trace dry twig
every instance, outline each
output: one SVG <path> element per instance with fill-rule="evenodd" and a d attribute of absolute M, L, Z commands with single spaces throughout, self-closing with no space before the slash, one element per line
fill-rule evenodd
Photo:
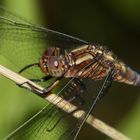
<path fill-rule="evenodd" d="M 90 115 L 86 121 L 88 124 L 95 128 L 109 137 L 115 140 L 131 140 L 123 134 L 121 133 L 117 130 L 111 127 L 100 120 L 96 118 L 91 115 Z M 16 73 L 1 65 L 0 66 L 0 74 L 15 82 L 17 84 L 22 84 L 23 87 L 28 89 L 31 90 L 31 88 L 27 82 L 36 87 L 36 90 L 43 90 L 43 87 L 40 86 Z M 64 110 L 65 112 L 70 113 L 77 108 L 76 106 L 63 99 L 62 98 L 57 96 L 58 95 L 51 93 L 53 94 L 49 94 L 45 99 L 52 103 L 56 105 L 60 108 Z M 74 117 L 78 119 L 85 113 L 84 110 L 78 110 L 72 114 L 73 116 Z M 23 84 L 24 82 L 26 84 Z"/>

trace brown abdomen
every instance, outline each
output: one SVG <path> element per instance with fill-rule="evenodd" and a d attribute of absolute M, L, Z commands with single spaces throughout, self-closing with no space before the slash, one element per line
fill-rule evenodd
<path fill-rule="evenodd" d="M 118 73 L 115 78 L 115 82 L 116 81 L 124 83 L 131 85 L 138 86 L 140 86 L 140 75 L 129 67 L 124 64 L 124 63 L 121 62 L 117 65 L 118 69 Z"/>

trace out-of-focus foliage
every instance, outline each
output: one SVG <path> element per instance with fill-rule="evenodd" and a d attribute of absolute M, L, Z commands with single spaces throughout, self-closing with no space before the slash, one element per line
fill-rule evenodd
<path fill-rule="evenodd" d="M 12 131 L 14 130 L 22 124 L 27 120 L 34 114 L 43 107 L 46 103 L 44 100 L 35 96 L 26 90 L 20 88 L 10 81 L 0 75 L 0 115 L 0 139 L 4 138 L 6 136 Z M 10 1 L 6 0 L 8 1 L 3 1 L 2 5 L 3 4 L 6 7 L 10 9 L 16 13 L 22 16 L 27 17 L 27 19 L 31 19 L 32 21 L 36 21 L 40 19 L 36 17 L 38 14 L 36 6 L 37 6 L 36 1 L 34 0 L 31 1 L 33 2 L 26 0 L 19 0 L 21 1 L 16 0 Z M 7 60 L 1 56 L 0 57 L 0 64 L 4 64 L 3 65 L 16 71 L 16 69 L 14 65 L 13 65 Z"/>
<path fill-rule="evenodd" d="M 47 21 L 47 27 L 62 32 L 76 36 L 94 43 L 98 43 L 109 46 L 109 49 L 116 53 L 120 59 L 122 59 L 129 65 L 134 69 L 140 72 L 140 62 L 139 64 L 140 56 L 140 40 L 139 42 L 140 34 L 140 0 L 122 0 L 115 1 L 107 0 L 109 1 L 87 0 L 76 0 L 78 1 L 73 0 L 69 1 L 63 0 L 55 1 L 57 0 L 19 0 L 15 0 L 9 1 L 7 0 L 3 1 L 6 5 L 18 13 L 24 15 L 30 19 L 37 19 L 38 15 L 43 19 L 45 25 Z M 139 127 L 140 125 L 140 109 L 139 111 L 140 106 L 139 102 L 140 98 L 140 87 L 135 87 L 129 86 L 122 84 L 114 83 L 109 93 L 97 107 L 93 114 L 114 127 L 118 129 L 125 134 L 131 138 L 136 140 L 140 139 Z M 42 100 L 26 91 L 17 87 L 10 81 L 1 76 L 0 77 L 0 138 L 2 138 L 33 115 L 39 108 L 45 104 Z M 90 128 L 89 126 L 85 125 L 80 134 L 79 137 L 80 140 L 87 138 L 90 139 L 96 139 L 101 140 L 107 138 L 105 136 L 95 130 Z M 14 67 L 8 61 L 1 57 L 0 58 L 0 64 L 3 64 L 9 67 Z M 34 20 L 40 23 L 42 22 L 39 20 Z"/>

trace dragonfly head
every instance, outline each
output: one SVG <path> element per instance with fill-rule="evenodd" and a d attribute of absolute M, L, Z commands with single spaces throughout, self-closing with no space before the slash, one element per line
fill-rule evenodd
<path fill-rule="evenodd" d="M 64 74 L 65 70 L 65 67 L 63 59 L 61 55 L 60 56 L 60 52 L 59 48 L 47 48 L 42 58 L 41 58 L 39 63 L 42 71 L 48 75 L 50 75 L 54 77 L 60 77 Z"/>

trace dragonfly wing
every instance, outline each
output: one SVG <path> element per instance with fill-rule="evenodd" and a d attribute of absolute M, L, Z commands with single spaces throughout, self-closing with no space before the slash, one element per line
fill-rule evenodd
<path fill-rule="evenodd" d="M 71 140 L 75 139 L 78 133 L 89 114 L 93 108 L 93 104 L 96 97 L 101 91 L 102 87 L 103 87 L 104 81 L 93 81 L 86 79 L 82 80 L 78 79 L 74 79 L 65 89 L 61 91 L 60 97 L 64 98 L 67 101 L 76 106 L 76 108 L 72 110 L 71 109 L 71 107 L 67 110 L 71 110 L 68 114 L 63 109 L 65 110 L 66 106 L 68 106 L 68 104 L 67 103 L 63 104 L 62 109 L 59 108 L 55 105 L 50 104 L 50 105 L 45 107 L 45 108 L 29 121 L 26 123 L 11 135 L 7 138 L 10 139 L 18 139 L 18 138 L 26 140 L 26 139 L 30 140 L 31 139 L 40 139 L 65 140 Z M 83 111 L 86 113 L 81 114 L 80 112 L 79 114 L 79 119 L 77 119 L 72 115 L 79 111 Z M 62 83 L 60 83 L 62 87 L 67 83 L 63 81 L 60 82 Z M 60 100 L 57 104 L 61 104 Z M 58 99 L 56 98 L 55 97 L 54 101 Z"/>
<path fill-rule="evenodd" d="M 95 98 L 98 94 L 102 86 L 103 81 L 92 81 L 88 79 L 84 79 L 83 81 L 76 79 L 74 79 L 71 83 L 62 90 L 59 95 L 63 98 L 77 107 L 77 108 L 68 114 L 54 105 L 50 105 L 45 108 L 34 117 L 30 121 L 26 123 L 19 129 L 12 134 L 8 139 L 39 139 L 50 139 L 55 140 L 62 139 L 68 139 L 73 140 L 76 136 L 79 131 L 80 126 L 81 126 L 89 114 L 89 112 L 93 106 L 93 102 Z M 0 30 L 0 54 L 6 57 L 16 65 L 18 66 L 19 70 L 25 66 L 33 63 L 37 63 L 42 56 L 47 47 L 58 47 L 62 49 L 71 50 L 72 48 L 76 48 L 86 44 L 88 44 L 88 42 L 81 40 L 77 38 L 54 31 L 44 28 L 31 24 L 25 22 L 21 20 L 16 16 L 6 11 L 6 14 L 3 18 L 3 14 L 0 14 Z M 28 71 L 30 75 L 34 75 L 35 77 L 42 78 L 44 75 L 39 68 L 34 68 Z M 83 110 L 86 112 L 78 119 L 74 118 L 72 114 L 79 110 Z M 67 83 L 62 80 L 60 83 L 62 87 Z M 64 104 L 63 109 L 68 105 Z M 59 88 L 54 90 L 59 91 Z M 61 103 L 61 101 L 58 102 Z"/>
<path fill-rule="evenodd" d="M 17 22 L 29 24 L 33 24 L 25 18 L 12 12 L 4 7 L 5 6 L 0 5 L 0 16 L 5 16 L 7 18 Z"/>
<path fill-rule="evenodd" d="M 17 67 L 18 65 L 19 70 L 28 65 L 33 63 L 37 63 L 44 53 L 47 47 L 58 47 L 62 49 L 62 50 L 65 49 L 69 50 L 73 48 L 76 48 L 85 44 L 89 44 L 87 42 L 71 36 L 67 35 L 41 27 L 31 24 L 22 18 L 21 18 L 2 8 L 0 8 L 0 54 L 4 56 L 14 63 Z M 39 76 L 37 77 L 41 77 L 44 75 L 38 74 Z M 30 71 L 30 74 L 35 73 L 32 69 L 32 73 Z M 39 71 L 36 72 L 37 73 L 39 73 Z"/>

